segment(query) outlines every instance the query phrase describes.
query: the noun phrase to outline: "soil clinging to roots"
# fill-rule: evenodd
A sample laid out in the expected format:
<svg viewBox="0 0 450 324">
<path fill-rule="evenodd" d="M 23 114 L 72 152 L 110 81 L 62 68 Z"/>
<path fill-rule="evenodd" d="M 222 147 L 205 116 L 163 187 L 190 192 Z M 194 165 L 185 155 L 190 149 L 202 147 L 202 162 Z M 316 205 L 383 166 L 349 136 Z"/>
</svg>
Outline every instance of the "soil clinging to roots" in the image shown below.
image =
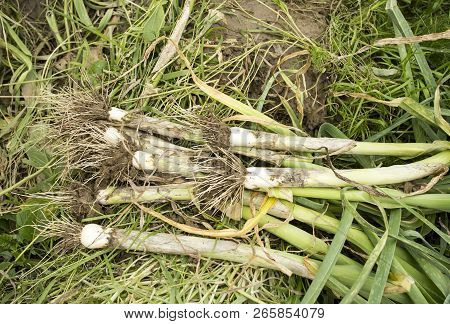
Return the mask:
<svg viewBox="0 0 450 324">
<path fill-rule="evenodd" d="M 223 211 L 230 207 L 241 203 L 244 190 L 244 183 L 246 171 L 245 167 L 237 156 L 223 148 L 219 147 L 204 146 L 201 151 L 207 151 L 209 155 L 203 154 L 199 154 L 194 160 L 201 170 L 200 175 L 195 178 L 197 184 L 195 190 L 197 199 L 200 203 L 204 203 L 206 210 L 215 211 Z"/>
<path fill-rule="evenodd" d="M 77 91 L 63 88 L 57 95 L 53 94 L 47 96 L 45 104 L 49 112 L 47 119 L 49 127 L 49 141 L 44 145 L 51 149 L 55 154 L 61 157 L 61 163 L 67 175 L 72 169 L 79 169 L 91 175 L 90 179 L 95 179 L 97 184 L 106 185 L 127 180 L 135 176 L 135 172 L 131 166 L 131 159 L 135 148 L 131 141 L 124 141 L 116 145 L 111 144 L 105 137 L 105 132 L 111 124 L 108 120 L 109 105 L 105 97 L 93 90 Z"/>
</svg>

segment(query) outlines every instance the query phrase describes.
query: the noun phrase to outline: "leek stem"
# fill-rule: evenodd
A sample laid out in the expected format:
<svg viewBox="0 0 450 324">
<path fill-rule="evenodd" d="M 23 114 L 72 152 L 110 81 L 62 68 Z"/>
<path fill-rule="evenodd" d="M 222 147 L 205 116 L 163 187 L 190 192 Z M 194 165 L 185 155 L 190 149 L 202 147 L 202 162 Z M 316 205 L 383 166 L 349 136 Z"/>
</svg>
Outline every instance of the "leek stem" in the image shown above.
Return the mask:
<svg viewBox="0 0 450 324">
<path fill-rule="evenodd" d="M 434 209 L 445 211 L 450 211 L 450 194 L 423 194 L 415 196 L 405 196 L 405 194 L 396 190 L 385 188 L 378 188 L 379 191 L 384 193 L 397 199 L 408 205 L 418 207 Z M 375 205 L 379 203 L 385 208 L 392 209 L 403 207 L 396 200 L 388 197 L 373 196 L 366 192 L 358 190 L 348 190 L 346 193 L 346 197 L 351 201 L 369 203 Z M 340 200 L 340 190 L 332 188 L 290 188 L 293 196 L 331 200 Z"/>
</svg>

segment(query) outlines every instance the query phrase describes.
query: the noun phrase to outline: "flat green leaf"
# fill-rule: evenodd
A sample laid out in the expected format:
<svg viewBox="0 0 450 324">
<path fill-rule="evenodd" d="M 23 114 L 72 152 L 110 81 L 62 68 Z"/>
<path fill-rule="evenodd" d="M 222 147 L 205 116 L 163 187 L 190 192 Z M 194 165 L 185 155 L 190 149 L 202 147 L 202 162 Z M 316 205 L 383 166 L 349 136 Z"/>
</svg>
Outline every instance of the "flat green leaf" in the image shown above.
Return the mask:
<svg viewBox="0 0 450 324">
<path fill-rule="evenodd" d="M 349 291 L 348 287 L 343 284 L 339 281 L 333 277 L 331 276 L 327 282 L 327 286 L 335 292 L 339 293 L 341 295 L 345 295 Z M 361 304 L 365 304 L 367 302 L 361 296 L 357 295 L 354 299 L 355 303 Z"/>
<path fill-rule="evenodd" d="M 51 30 L 54 34 L 57 42 L 59 46 L 61 46 L 65 51 L 67 48 L 64 44 L 64 42 L 59 31 L 58 26 L 54 12 L 50 10 L 49 9 L 46 13 L 46 19 L 49 26 Z"/>
<path fill-rule="evenodd" d="M 74 4 L 76 13 L 77 13 L 79 19 L 85 26 L 89 27 L 93 27 L 92 21 L 91 20 L 89 16 L 83 0 L 74 0 Z"/>
<path fill-rule="evenodd" d="M 284 97 L 280 96 L 279 97 L 279 98 L 283 106 L 286 110 L 291 120 L 292 124 L 292 126 L 300 130 L 301 130 L 301 121 L 298 117 L 296 113 L 289 103 Z"/>
<path fill-rule="evenodd" d="M 24 164 L 25 163 L 36 168 L 40 168 L 46 165 L 50 160 L 46 153 L 45 152 L 34 147 L 30 147 L 26 152 L 28 159 L 24 160 Z"/>
<path fill-rule="evenodd" d="M 17 34 L 12 28 L 6 21 L 3 21 L 3 26 L 4 24 L 5 28 L 10 36 L 14 41 L 19 49 L 26 55 L 31 57 L 32 55 L 30 51 Z"/>
<path fill-rule="evenodd" d="M 386 10 L 392 21 L 397 27 L 405 37 L 410 37 L 414 36 L 412 30 L 399 8 L 396 0 L 388 0 L 386 4 Z M 423 52 L 419 44 L 417 43 L 409 44 L 413 50 L 413 52 L 422 74 L 430 90 L 434 92 L 435 87 L 436 88 L 437 84 Z"/>
<path fill-rule="evenodd" d="M 102 32 L 104 28 L 108 25 L 111 20 L 112 17 L 114 13 L 114 9 L 111 8 L 107 10 L 103 16 L 100 22 L 99 21 L 98 30 L 100 32 Z"/>
<path fill-rule="evenodd" d="M 26 110 L 24 109 L 22 109 L 13 119 L 8 121 L 4 120 L 0 123 L 0 138 L 1 138 L 10 133 L 19 123 L 22 116 Z"/>
<path fill-rule="evenodd" d="M 421 253 L 416 250 L 412 249 L 407 249 L 410 253 L 415 259 L 424 272 L 433 282 L 436 286 L 442 292 L 443 296 L 447 296 L 450 292 L 450 276 L 446 275 L 441 271 Z"/>
<path fill-rule="evenodd" d="M 30 241 L 34 238 L 35 232 L 34 228 L 31 225 L 35 224 L 38 219 L 44 219 L 43 207 L 39 204 L 34 204 L 31 200 L 26 203 L 28 204 L 16 215 L 16 226 L 18 230 L 18 234 L 19 238 L 23 240 Z"/>
<path fill-rule="evenodd" d="M 411 98 L 405 97 L 398 106 L 403 109 L 415 117 L 423 120 L 442 129 L 446 134 L 450 136 L 450 125 L 440 116 L 435 115 L 434 111 L 421 104 L 417 102 Z"/>
<path fill-rule="evenodd" d="M 378 264 L 378 268 L 376 272 L 373 286 L 371 291 L 369 295 L 368 303 L 375 304 L 380 304 L 384 291 L 385 286 L 388 278 L 395 252 L 397 239 L 391 237 L 387 239 L 386 245 L 384 249 L 381 254 Z M 388 233 L 393 233 L 394 235 L 398 235 L 400 227 L 401 219 L 401 209 L 394 209 L 390 214 Z"/>
<path fill-rule="evenodd" d="M 344 297 L 340 303 L 345 304 L 351 303 L 365 283 L 371 272 L 373 267 L 378 259 L 385 246 L 388 236 L 388 232 L 387 230 L 375 247 L 371 253 L 358 277 L 356 279 L 350 290 Z"/>
<path fill-rule="evenodd" d="M 152 12 L 142 28 L 143 38 L 147 43 L 151 43 L 154 40 L 160 35 L 160 31 L 165 21 L 165 14 L 162 2 L 160 2 L 153 8 Z"/>
<path fill-rule="evenodd" d="M 88 73 L 94 75 L 99 75 L 103 73 L 104 69 L 108 68 L 107 67 L 107 62 L 104 60 L 98 60 L 90 65 L 88 69 Z"/>
<path fill-rule="evenodd" d="M 332 270 L 336 263 L 347 238 L 348 231 L 349 231 L 353 221 L 353 211 L 352 209 L 356 207 L 355 203 L 348 202 L 348 200 L 343 197 L 343 205 L 344 209 L 342 215 L 340 224 L 327 253 L 315 276 L 315 277 L 302 300 L 302 304 L 311 304 L 315 303 L 322 290 L 329 279 L 332 272 Z"/>
<path fill-rule="evenodd" d="M 402 97 L 398 98 L 388 101 L 380 100 L 376 98 L 362 94 L 349 94 L 352 96 L 362 98 L 369 101 L 384 104 L 393 107 L 399 107 L 403 109 L 410 114 L 419 119 L 425 121 L 430 124 L 438 127 L 450 136 L 450 124 L 443 118 L 441 114 L 441 110 L 438 101 L 434 110 L 429 108 L 413 99 L 409 97 Z M 439 95 L 439 90 L 436 94 Z"/>
<path fill-rule="evenodd" d="M 263 107 L 265 103 L 266 98 L 270 90 L 272 89 L 274 81 L 279 74 L 280 72 L 278 71 L 274 73 L 274 75 L 269 78 L 264 87 L 261 95 L 258 99 L 256 103 L 256 107 L 255 109 L 260 112 L 262 112 Z"/>
<path fill-rule="evenodd" d="M 39 88 L 36 81 L 38 79 L 38 75 L 34 69 L 33 69 L 27 73 L 26 77 L 25 82 L 21 84 L 22 96 L 24 97 L 25 103 L 28 107 L 34 107 L 36 103 L 36 98 L 39 94 Z"/>
<path fill-rule="evenodd" d="M 444 239 L 447 244 L 450 244 L 450 235 L 449 235 L 441 230 L 434 224 L 431 222 L 424 216 L 406 204 L 401 200 L 396 197 L 392 196 L 389 196 L 393 199 L 398 203 L 404 208 L 406 209 L 412 214 L 426 225 L 429 227 L 443 239 Z"/>
<path fill-rule="evenodd" d="M 0 252 L 13 251 L 15 251 L 17 247 L 17 236 L 12 234 L 1 234 L 0 237 Z M 3 257 L 5 257 L 6 254 L 5 253 Z"/>
<path fill-rule="evenodd" d="M 18 48 L 13 45 L 6 42 L 1 38 L 0 39 L 0 47 L 1 47 L 5 48 L 8 52 L 9 50 L 13 56 L 25 64 L 29 71 L 32 69 L 32 62 L 29 56 L 24 53 Z"/>
</svg>

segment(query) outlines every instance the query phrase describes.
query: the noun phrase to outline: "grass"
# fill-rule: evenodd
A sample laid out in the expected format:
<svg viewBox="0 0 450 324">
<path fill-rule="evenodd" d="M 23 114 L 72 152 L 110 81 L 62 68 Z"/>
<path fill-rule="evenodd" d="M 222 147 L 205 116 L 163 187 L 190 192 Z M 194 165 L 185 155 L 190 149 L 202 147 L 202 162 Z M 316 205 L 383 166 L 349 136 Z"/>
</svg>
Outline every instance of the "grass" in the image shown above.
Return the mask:
<svg viewBox="0 0 450 324">
<path fill-rule="evenodd" d="M 40 239 L 29 225 L 41 219 L 71 214 L 69 209 L 32 194 L 59 190 L 69 184 L 51 151 L 41 145 L 46 133 L 36 125 L 47 117 L 45 110 L 40 109 L 43 91 L 67 86 L 80 89 L 88 87 L 104 94 L 111 105 L 128 110 L 136 109 L 160 117 L 181 113 L 190 106 L 197 113 L 228 117 L 238 112 L 249 116 L 249 106 L 257 107 L 249 121 L 234 124 L 263 130 L 259 117 L 267 116 L 289 127 L 290 132 L 345 138 L 369 142 L 415 143 L 449 139 L 442 119 L 450 115 L 447 77 L 450 67 L 448 39 L 411 45 L 387 45 L 356 54 L 359 49 L 386 37 L 417 35 L 444 31 L 449 22 L 449 5 L 444 1 L 368 1 L 344 0 L 325 10 L 328 27 L 321 38 L 307 38 L 291 23 L 285 27 L 273 26 L 259 19 L 258 26 L 272 36 L 261 41 L 254 30 L 235 43 L 228 37 L 225 23 L 213 24 L 208 11 L 219 3 L 196 0 L 179 48 L 189 65 L 176 58 L 156 79 L 151 72 L 165 39 L 153 46 L 158 36 L 169 36 L 183 7 L 182 1 L 144 1 L 127 2 L 79 0 L 18 2 L 0 0 L 0 207 L 0 303 L 295 303 L 316 301 L 322 303 L 352 302 L 381 302 L 383 289 L 391 266 L 401 269 L 394 251 L 399 245 L 410 253 L 419 272 L 428 274 L 430 283 L 439 293 L 429 296 L 426 290 L 415 286 L 410 295 L 396 302 L 421 301 L 442 303 L 448 295 L 448 212 L 425 208 L 415 208 L 394 197 L 356 204 L 356 213 L 350 215 L 348 202 L 337 199 L 296 197 L 295 202 L 336 219 L 337 235 L 299 221 L 292 223 L 331 244 L 317 278 L 313 281 L 272 271 L 208 259 L 114 251 L 70 251 L 59 255 L 51 251 L 55 242 Z M 117 227 L 169 233 L 175 230 L 152 217 L 143 217 L 137 208 L 121 205 L 86 215 L 79 221 L 112 224 Z M 311 63 L 311 77 L 325 76 L 328 80 L 326 105 L 327 115 L 314 130 L 301 128 L 309 113 L 306 108 L 309 98 L 300 72 Z M 344 286 L 327 275 L 340 251 L 365 266 L 356 283 Z M 341 156 L 332 158 L 335 168 L 350 168 L 388 166 L 397 161 L 390 157 Z M 305 255 L 306 254 L 263 230 L 242 241 Z M 299 7 L 311 17 L 319 15 L 309 0 L 297 1 L 275 1 L 287 22 L 292 22 Z M 197 226 L 207 223 L 216 229 L 239 229 L 245 223 L 205 216 L 191 220 Z M 355 227 L 377 247 L 372 253 L 360 250 L 348 235 Z M 279 56 L 287 48 L 303 53 L 295 57 L 298 62 L 282 68 L 275 65 Z M 380 103 L 406 97 L 421 105 L 418 111 Z M 371 268 L 376 285 L 370 296 L 359 296 Z M 248 9 L 229 1 L 218 9 L 235 16 Z M 170 204 L 159 204 L 156 209 L 179 221 L 184 221 Z M 445 176 L 429 193 L 448 193 L 449 176 Z M 344 298 L 323 286 L 328 278 L 335 291 L 347 291 Z M 385 201 L 403 209 L 383 210 Z M 436 84 L 440 90 L 440 105 L 435 107 Z M 204 93 L 213 91 L 203 83 L 222 92 L 211 96 Z M 83 180 L 83 174 L 73 174 L 73 180 Z M 366 96 L 337 95 L 355 92 Z M 427 119 L 427 124 L 412 115 Z M 286 128 L 276 128 L 280 132 L 287 132 Z"/>
<path fill-rule="evenodd" d="M 314 304 L 323 289 L 325 284 L 329 278 L 332 270 L 336 263 L 339 255 L 344 245 L 353 220 L 353 214 L 347 206 L 342 215 L 342 219 L 339 227 L 335 235 L 328 251 L 321 265 L 318 269 L 315 277 L 302 300 L 302 303 L 309 304 Z"/>
</svg>

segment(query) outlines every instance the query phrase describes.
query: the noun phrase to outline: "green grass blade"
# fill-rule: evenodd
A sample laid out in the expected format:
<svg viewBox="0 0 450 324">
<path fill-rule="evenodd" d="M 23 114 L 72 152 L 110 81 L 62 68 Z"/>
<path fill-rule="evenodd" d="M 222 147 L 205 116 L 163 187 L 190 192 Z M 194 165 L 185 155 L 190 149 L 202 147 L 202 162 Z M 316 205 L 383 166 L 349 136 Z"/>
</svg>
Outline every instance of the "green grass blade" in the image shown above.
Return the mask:
<svg viewBox="0 0 450 324">
<path fill-rule="evenodd" d="M 83 0 L 74 0 L 74 4 L 75 10 L 77 14 L 80 21 L 87 27 L 93 27 L 92 21 L 91 20 L 89 16 Z"/>
<path fill-rule="evenodd" d="M 435 124 L 437 125 L 449 135 L 450 125 L 443 117 L 441 108 L 440 103 L 440 99 L 441 99 L 439 86 L 435 89 L 434 104 L 433 115 L 434 113 Z"/>
<path fill-rule="evenodd" d="M 443 273 L 418 251 L 410 249 L 409 251 L 423 270 L 443 294 L 443 296 L 447 296 L 450 292 L 450 281 L 449 276 L 445 276 Z"/>
<path fill-rule="evenodd" d="M 418 287 L 417 284 L 413 284 L 411 287 L 409 294 L 410 298 L 412 299 L 414 303 L 419 304 L 428 304 L 428 302 L 426 298 L 425 298 L 423 294 Z"/>
<path fill-rule="evenodd" d="M 386 10 L 392 21 L 400 30 L 405 37 L 410 37 L 414 36 L 412 30 L 399 8 L 396 0 L 388 0 L 386 4 Z M 437 84 L 423 52 L 419 44 L 414 43 L 410 45 L 413 50 L 414 55 L 418 64 L 422 74 L 429 87 L 433 92 L 437 85 Z"/>
<path fill-rule="evenodd" d="M 107 10 L 102 18 L 99 23 L 97 28 L 99 32 L 102 32 L 107 26 L 111 20 L 112 17 L 114 13 L 114 10 L 111 8 Z"/>
<path fill-rule="evenodd" d="M 450 235 L 447 234 L 438 228 L 430 221 L 424 216 L 406 204 L 401 200 L 394 196 L 390 195 L 387 193 L 390 197 L 411 213 L 426 225 L 429 227 L 437 234 L 448 244 L 450 244 Z"/>
<path fill-rule="evenodd" d="M 59 46 L 60 46 L 65 50 L 68 48 L 64 45 L 64 41 L 59 31 L 58 26 L 54 12 L 49 10 L 49 11 L 46 12 L 46 18 L 48 25 L 53 33 Z"/>
<path fill-rule="evenodd" d="M 388 278 L 395 252 L 396 246 L 396 239 L 392 238 L 388 238 L 386 245 L 382 253 L 378 264 L 378 268 L 375 277 L 374 283 L 371 291 L 369 296 L 368 303 L 373 304 L 379 304 L 383 296 L 385 286 Z M 392 211 L 390 215 L 388 233 L 392 233 L 398 235 L 400 227 L 401 219 L 401 209 L 397 209 Z"/>
<path fill-rule="evenodd" d="M 347 200 L 343 199 L 344 208 L 340 224 L 327 253 L 315 276 L 315 277 L 302 300 L 302 304 L 314 304 L 330 276 L 333 268 L 337 261 L 346 240 L 348 232 L 353 222 L 353 212 L 351 207 L 355 207 L 356 204 L 348 202 Z"/>
<path fill-rule="evenodd" d="M 411 247 L 421 252 L 426 255 L 434 258 L 439 261 L 448 265 L 450 265 L 450 260 L 446 257 L 433 250 L 430 249 L 421 244 L 415 242 L 411 240 L 405 238 L 401 236 L 395 236 L 391 234 L 391 235 L 399 241 L 406 245 Z"/>
<path fill-rule="evenodd" d="M 267 96 L 270 90 L 273 86 L 273 84 L 276 78 L 279 74 L 281 72 L 277 71 L 279 72 L 275 72 L 273 76 L 270 78 L 268 80 L 265 85 L 261 94 L 256 103 L 256 107 L 255 109 L 260 112 L 262 112 Z"/>
<path fill-rule="evenodd" d="M 432 110 L 417 102 L 411 98 L 405 97 L 398 106 L 403 109 L 415 117 L 423 120 L 442 129 L 446 134 L 450 136 L 450 124 L 445 121 L 441 116 L 437 116 Z"/>
<path fill-rule="evenodd" d="M 148 43 L 152 42 L 160 35 L 160 31 L 164 24 L 165 20 L 165 15 L 164 8 L 161 1 L 153 8 L 151 13 L 149 17 L 143 27 L 142 30 L 143 39 Z"/>
<path fill-rule="evenodd" d="M 378 133 L 371 136 L 366 139 L 367 142 L 374 142 L 390 133 L 395 129 L 409 120 L 413 117 L 406 113 L 405 113 L 394 122 L 393 122 L 386 128 Z"/>
<path fill-rule="evenodd" d="M 1 38 L 0 39 L 0 48 L 5 48 L 5 50 L 10 51 L 12 54 L 14 56 L 25 64 L 28 70 L 32 70 L 32 62 L 29 56 L 28 56 L 24 53 L 18 48 L 6 42 Z"/>
<path fill-rule="evenodd" d="M 404 81 L 407 85 L 407 91 L 406 96 L 412 96 L 414 99 L 419 100 L 419 92 L 415 88 L 413 72 L 412 73 L 410 58 L 406 49 L 406 45 L 402 44 L 397 45 L 399 53 L 403 68 L 403 72 L 402 76 Z M 420 142 L 424 142 L 428 139 L 425 138 L 423 129 L 417 120 L 413 119 L 411 122 L 414 134 L 416 141 Z M 394 23 L 393 25 L 395 37 L 402 37 L 402 34 L 398 26 Z M 410 114 L 406 114 L 407 116 Z"/>
<path fill-rule="evenodd" d="M 331 275 L 327 283 L 327 287 L 340 294 L 343 295 L 347 294 L 349 290 L 350 289 L 332 276 Z M 367 304 L 366 300 L 362 297 L 358 295 L 356 295 L 354 299 L 355 303 L 362 304 Z"/>
<path fill-rule="evenodd" d="M 10 36 L 14 41 L 19 49 L 26 55 L 31 57 L 32 55 L 29 49 L 28 48 L 23 42 L 19 36 L 12 28 L 7 22 L 2 20 L 2 22 L 8 32 Z"/>
<path fill-rule="evenodd" d="M 300 130 L 302 129 L 302 124 L 301 119 L 298 118 L 295 111 L 294 110 L 290 105 L 289 103 L 284 97 L 280 96 L 279 97 L 280 101 L 283 107 L 284 107 L 290 118 L 292 123 L 292 126 Z"/>
<path fill-rule="evenodd" d="M 294 135 L 294 133 L 287 127 L 277 122 L 263 113 L 256 110 L 252 107 L 237 100 L 227 95 L 208 85 L 197 77 L 194 73 L 192 69 L 190 68 L 192 75 L 192 77 L 197 86 L 210 97 L 226 106 L 243 115 L 252 117 L 256 117 L 259 122 L 265 127 L 276 133 L 284 135 Z M 184 61 L 188 63 L 187 59 Z"/>
<path fill-rule="evenodd" d="M 378 259 L 385 246 L 388 236 L 388 232 L 387 230 L 375 247 L 371 253 L 358 277 L 355 281 L 349 292 L 345 295 L 341 302 L 343 304 L 347 304 L 352 303 L 356 295 L 357 295 L 369 276 L 371 272 L 373 267 Z M 372 292 L 374 288 L 373 286 L 371 292 Z M 377 284 L 376 280 L 374 284 Z"/>
</svg>

